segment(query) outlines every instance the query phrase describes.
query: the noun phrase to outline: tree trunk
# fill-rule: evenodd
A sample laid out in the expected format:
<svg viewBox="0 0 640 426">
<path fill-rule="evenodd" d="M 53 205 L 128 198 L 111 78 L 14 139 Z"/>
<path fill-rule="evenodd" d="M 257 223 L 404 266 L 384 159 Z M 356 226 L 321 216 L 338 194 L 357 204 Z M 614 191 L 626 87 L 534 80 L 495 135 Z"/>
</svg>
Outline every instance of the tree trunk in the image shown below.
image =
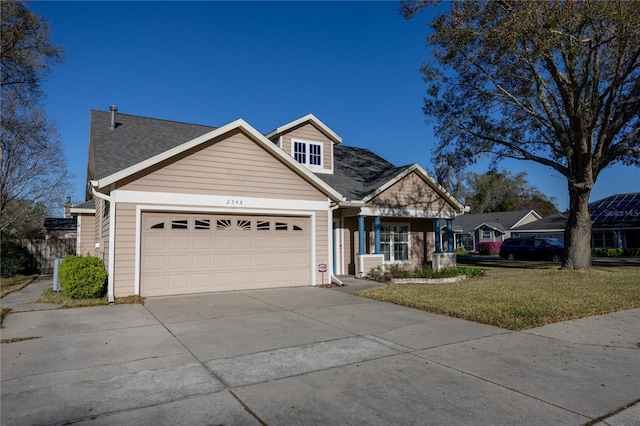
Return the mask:
<svg viewBox="0 0 640 426">
<path fill-rule="evenodd" d="M 583 270 L 591 267 L 591 232 L 592 224 L 589 209 L 589 199 L 591 187 L 586 188 L 569 185 L 570 201 L 570 207 L 569 216 L 565 231 L 565 259 L 561 269 L 578 270 Z"/>
</svg>

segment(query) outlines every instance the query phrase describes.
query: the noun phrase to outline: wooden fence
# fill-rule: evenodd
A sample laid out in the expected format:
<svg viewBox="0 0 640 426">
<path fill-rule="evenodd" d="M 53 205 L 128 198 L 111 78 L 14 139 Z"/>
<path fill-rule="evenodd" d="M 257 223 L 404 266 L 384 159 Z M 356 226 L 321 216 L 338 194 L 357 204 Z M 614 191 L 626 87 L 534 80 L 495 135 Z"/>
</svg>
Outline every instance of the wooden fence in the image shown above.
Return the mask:
<svg viewBox="0 0 640 426">
<path fill-rule="evenodd" d="M 65 239 L 51 238 L 40 240 L 23 240 L 22 245 L 30 252 L 30 269 L 34 271 L 38 271 L 42 274 L 53 274 L 54 258 L 63 257 L 76 254 L 76 239 Z"/>
</svg>

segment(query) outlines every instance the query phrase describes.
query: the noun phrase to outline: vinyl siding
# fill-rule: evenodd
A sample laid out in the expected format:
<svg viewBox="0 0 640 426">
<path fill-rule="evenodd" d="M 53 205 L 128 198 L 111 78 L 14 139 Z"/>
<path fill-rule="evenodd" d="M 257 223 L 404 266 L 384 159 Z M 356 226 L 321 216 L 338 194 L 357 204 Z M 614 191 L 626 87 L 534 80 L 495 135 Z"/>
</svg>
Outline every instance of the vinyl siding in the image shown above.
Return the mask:
<svg viewBox="0 0 640 426">
<path fill-rule="evenodd" d="M 239 132 L 225 139 L 213 141 L 203 149 L 191 152 L 182 158 L 129 182 L 119 189 L 156 192 L 165 192 L 256 197 L 286 199 L 313 200 L 327 200 L 326 196 L 306 182 L 296 173 L 271 155 L 243 134 Z"/>
<path fill-rule="evenodd" d="M 299 139 L 307 141 L 323 142 L 323 169 L 327 170 L 331 170 L 333 166 L 332 163 L 333 159 L 332 152 L 333 142 L 313 125 L 309 123 L 294 129 L 282 135 L 283 143 L 282 149 L 291 156 L 293 156 L 293 152 L 292 139 Z"/>
<path fill-rule="evenodd" d="M 439 194 L 415 173 L 411 173 L 372 199 L 368 204 L 374 207 L 393 209 L 403 209 L 451 213 L 457 211 L 454 207 L 446 202 Z"/>
<path fill-rule="evenodd" d="M 114 267 L 114 294 L 119 297 L 135 294 L 135 258 L 136 232 L 136 204 L 116 203 L 116 221 Z"/>
<path fill-rule="evenodd" d="M 78 237 L 77 254 L 80 255 L 93 254 L 95 249 L 95 216 L 88 214 L 81 214 L 77 216 L 78 230 Z"/>
</svg>

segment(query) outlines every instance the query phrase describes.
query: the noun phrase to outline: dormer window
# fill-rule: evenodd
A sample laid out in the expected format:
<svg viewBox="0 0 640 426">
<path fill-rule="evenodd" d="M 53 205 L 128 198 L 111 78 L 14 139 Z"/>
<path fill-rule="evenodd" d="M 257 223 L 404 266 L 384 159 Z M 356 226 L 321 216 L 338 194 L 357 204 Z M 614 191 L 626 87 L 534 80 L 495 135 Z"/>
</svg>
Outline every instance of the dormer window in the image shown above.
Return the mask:
<svg viewBox="0 0 640 426">
<path fill-rule="evenodd" d="M 293 151 L 293 156 L 295 160 L 312 170 L 317 169 L 322 169 L 323 165 L 323 144 L 320 142 L 316 142 L 292 139 Z"/>
</svg>

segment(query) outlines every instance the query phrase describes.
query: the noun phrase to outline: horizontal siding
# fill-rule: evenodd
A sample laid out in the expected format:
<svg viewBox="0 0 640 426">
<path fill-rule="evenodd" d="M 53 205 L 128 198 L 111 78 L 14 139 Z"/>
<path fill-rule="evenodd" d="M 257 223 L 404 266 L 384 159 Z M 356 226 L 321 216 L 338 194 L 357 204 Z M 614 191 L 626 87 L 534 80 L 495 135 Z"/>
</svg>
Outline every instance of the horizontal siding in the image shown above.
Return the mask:
<svg viewBox="0 0 640 426">
<path fill-rule="evenodd" d="M 437 211 L 441 212 L 452 213 L 456 211 L 450 204 L 446 203 L 442 197 L 431 187 L 415 173 L 411 173 L 372 199 L 368 204 L 374 207 L 394 209 L 405 209 L 427 211 Z"/>
<path fill-rule="evenodd" d="M 237 133 L 227 138 L 221 140 L 123 186 L 122 189 L 129 190 L 217 195 L 224 195 L 288 199 L 313 200 L 326 200 L 326 196 L 262 148 L 241 133 Z"/>
<path fill-rule="evenodd" d="M 83 214 L 85 215 L 78 215 L 78 222 L 80 230 L 78 234 L 79 242 L 77 250 L 78 255 L 94 254 L 95 246 L 95 216 L 93 215 Z"/>
<path fill-rule="evenodd" d="M 317 271 L 318 269 L 318 264 L 323 263 L 329 264 L 330 257 L 329 246 L 328 211 L 318 211 L 316 215 L 316 221 L 315 228 L 316 242 L 315 246 L 316 254 L 315 264 L 311 265 L 316 274 L 316 284 L 322 284 L 323 274 Z M 328 268 L 327 273 L 324 273 L 324 283 L 326 284 L 330 282 L 331 271 Z"/>
<path fill-rule="evenodd" d="M 115 251 L 114 292 L 117 297 L 120 297 L 134 294 L 135 290 L 135 252 L 136 230 L 136 204 L 118 203 L 116 206 L 117 213 L 115 239 Z"/>
<path fill-rule="evenodd" d="M 306 124 L 294 129 L 283 135 L 283 148 L 289 155 L 293 156 L 293 152 L 292 139 L 300 139 L 308 141 L 323 142 L 323 155 L 324 161 L 323 168 L 331 171 L 333 158 L 332 157 L 332 150 L 333 142 L 325 135 L 314 126 L 310 124 Z"/>
</svg>

